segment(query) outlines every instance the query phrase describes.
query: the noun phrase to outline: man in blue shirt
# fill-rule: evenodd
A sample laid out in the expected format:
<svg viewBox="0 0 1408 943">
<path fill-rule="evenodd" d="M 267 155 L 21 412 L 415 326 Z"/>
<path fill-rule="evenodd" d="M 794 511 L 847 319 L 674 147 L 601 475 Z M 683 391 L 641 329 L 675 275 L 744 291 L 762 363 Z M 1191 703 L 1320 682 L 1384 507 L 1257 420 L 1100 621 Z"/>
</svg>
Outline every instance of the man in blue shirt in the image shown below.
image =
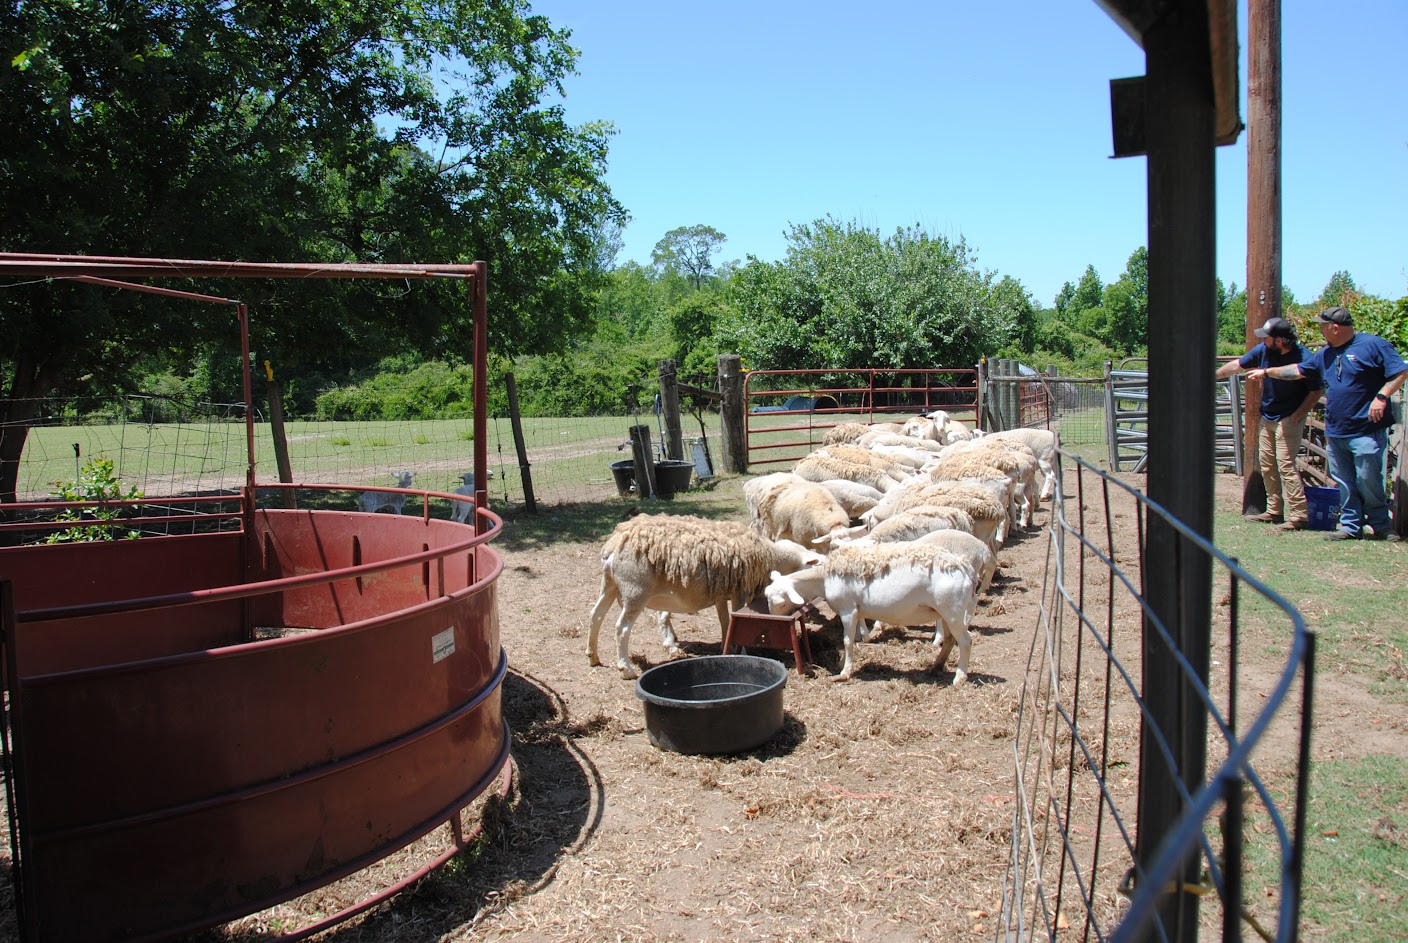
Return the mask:
<svg viewBox="0 0 1408 943">
<path fill-rule="evenodd" d="M 1307 416 L 1320 397 L 1320 384 L 1301 378 L 1291 380 L 1268 379 L 1263 385 L 1258 440 L 1258 461 L 1267 497 L 1265 513 L 1249 516 L 1251 520 L 1279 524 L 1286 532 L 1308 527 L 1308 511 L 1305 491 L 1295 462 L 1301 446 Z M 1217 379 L 1224 379 L 1242 370 L 1297 364 L 1311 358 L 1311 352 L 1299 343 L 1294 325 L 1283 318 L 1272 317 L 1253 333 L 1264 339 L 1238 360 L 1225 363 L 1216 373 Z"/>
<path fill-rule="evenodd" d="M 1302 363 L 1248 371 L 1248 377 L 1265 376 L 1275 379 L 1304 378 L 1324 384 L 1326 392 L 1326 431 L 1331 475 L 1339 486 L 1341 509 L 1338 529 L 1325 536 L 1336 540 L 1365 538 L 1397 541 L 1399 536 L 1391 531 L 1384 483 L 1388 430 L 1395 420 L 1389 402 L 1408 377 L 1408 365 L 1389 343 L 1374 335 L 1354 332 L 1351 314 L 1342 306 L 1328 308 L 1315 318 L 1328 345 Z"/>
</svg>

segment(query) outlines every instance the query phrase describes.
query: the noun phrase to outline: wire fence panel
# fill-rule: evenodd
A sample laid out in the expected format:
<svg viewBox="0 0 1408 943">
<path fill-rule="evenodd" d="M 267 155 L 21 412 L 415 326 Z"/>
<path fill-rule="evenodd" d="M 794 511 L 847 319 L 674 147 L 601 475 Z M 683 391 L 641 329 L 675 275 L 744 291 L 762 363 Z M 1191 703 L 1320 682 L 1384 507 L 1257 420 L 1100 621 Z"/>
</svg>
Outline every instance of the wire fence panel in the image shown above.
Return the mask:
<svg viewBox="0 0 1408 943">
<path fill-rule="evenodd" d="M 75 482 L 90 459 L 109 458 L 123 487 L 136 487 L 147 497 L 237 492 L 245 484 L 248 452 L 244 404 L 193 403 L 160 396 L 130 395 L 69 401 L 60 409 L 40 409 L 30 426 L 15 474 L 18 501 L 41 501 L 56 495 L 60 482 Z M 523 450 L 520 456 L 509 415 L 491 417 L 486 432 L 491 479 L 486 485 L 492 502 L 503 508 L 524 505 L 528 475 L 536 501 L 550 505 L 597 501 L 619 494 L 611 464 L 632 458 L 628 435 L 633 425 L 649 428 L 655 459 L 664 457 L 665 419 L 653 406 L 655 381 L 643 378 L 636 399 L 649 405 L 642 410 L 611 416 L 522 418 L 520 425 Z M 411 472 L 414 488 L 448 493 L 465 486 L 465 476 L 473 472 L 474 421 L 468 418 L 392 421 L 343 419 L 293 420 L 283 424 L 292 482 L 397 487 L 402 473 Z M 704 455 L 698 466 L 707 475 L 719 461 L 721 442 L 718 406 L 686 395 L 680 409 L 686 461 Z M 254 445 L 258 481 L 278 480 L 273 426 L 263 414 L 255 414 Z M 453 511 L 450 501 L 434 501 L 431 514 L 446 517 Z"/>
<path fill-rule="evenodd" d="M 1057 468 L 1059 485 L 1052 515 L 1043 598 L 1021 694 L 1014 751 L 1015 816 L 998 940 L 1179 940 L 1195 938 L 1164 924 L 1164 909 L 1173 897 L 1196 896 L 1202 937 L 1241 941 L 1244 927 L 1266 940 L 1295 940 L 1300 896 L 1300 866 L 1308 773 L 1313 639 L 1297 610 L 1127 484 L 1061 448 Z M 1201 784 L 1181 788 L 1182 816 L 1169 823 L 1138 820 L 1141 769 L 1141 731 L 1148 727 L 1159 752 L 1172 769 L 1171 731 L 1159 731 L 1141 694 L 1143 631 L 1156 631 L 1172 649 L 1168 634 L 1141 594 L 1144 540 L 1150 515 L 1159 515 L 1176 531 L 1182 553 L 1207 555 L 1215 566 L 1212 647 L 1212 677 L 1201 680 L 1183 655 L 1147 675 L 1162 685 L 1181 677 L 1198 693 L 1192 712 L 1204 715 L 1208 735 Z M 1240 654 L 1236 640 L 1245 612 L 1289 629 L 1290 652 L 1244 726 L 1237 701 Z M 1291 746 L 1267 746 L 1263 737 L 1274 716 L 1299 710 L 1298 732 Z M 1140 828 L 1163 839 L 1140 861 L 1135 842 Z M 1187 880 L 1190 862 L 1202 880 Z M 1254 747 L 1261 767 L 1265 776 L 1250 761 Z M 1258 892 L 1243 896 L 1243 883 Z"/>
</svg>

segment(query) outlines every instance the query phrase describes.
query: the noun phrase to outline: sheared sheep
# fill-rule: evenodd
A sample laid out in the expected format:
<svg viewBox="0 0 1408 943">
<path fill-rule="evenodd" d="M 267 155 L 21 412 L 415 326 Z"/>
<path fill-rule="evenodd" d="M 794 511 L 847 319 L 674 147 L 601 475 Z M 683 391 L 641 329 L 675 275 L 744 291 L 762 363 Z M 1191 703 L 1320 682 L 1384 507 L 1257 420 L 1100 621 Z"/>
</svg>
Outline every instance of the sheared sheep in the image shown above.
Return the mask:
<svg viewBox="0 0 1408 943">
<path fill-rule="evenodd" d="M 741 605 L 755 598 L 769 582 L 771 571 L 789 573 L 825 559 L 819 554 L 788 541 L 770 541 L 741 523 L 708 520 L 691 516 L 639 515 L 618 525 L 603 545 L 601 590 L 590 616 L 587 653 L 591 666 L 599 666 L 598 645 L 599 629 L 608 610 L 619 601 L 622 609 L 616 624 L 617 667 L 625 679 L 638 675 L 629 660 L 629 632 L 635 620 L 647 608 L 670 612 L 692 613 L 714 604 L 723 632 L 727 630 L 730 602 Z M 662 639 L 673 654 L 679 651 L 667 618 L 661 618 Z"/>
<path fill-rule="evenodd" d="M 998 542 L 996 536 L 1000 526 L 1006 519 L 1006 510 L 1003 502 L 990 491 L 976 484 L 953 482 L 933 482 L 901 490 L 892 497 L 888 495 L 873 509 L 861 517 L 874 528 L 881 522 L 903 511 L 923 505 L 952 507 L 965 512 L 972 520 L 974 534 L 995 550 Z"/>
<path fill-rule="evenodd" d="M 934 623 L 934 644 L 940 646 L 934 670 L 941 669 L 956 642 L 960 654 L 953 684 L 965 682 L 972 642 L 968 627 L 976 610 L 976 573 L 964 559 L 942 548 L 902 542 L 863 548 L 841 547 L 823 563 L 788 575 L 774 571 L 765 593 L 772 614 L 789 614 L 819 595 L 840 616 L 844 631 L 844 659 L 839 679 L 850 679 L 855 671 L 854 649 L 864 619 L 873 619 L 900 626 Z"/>
</svg>

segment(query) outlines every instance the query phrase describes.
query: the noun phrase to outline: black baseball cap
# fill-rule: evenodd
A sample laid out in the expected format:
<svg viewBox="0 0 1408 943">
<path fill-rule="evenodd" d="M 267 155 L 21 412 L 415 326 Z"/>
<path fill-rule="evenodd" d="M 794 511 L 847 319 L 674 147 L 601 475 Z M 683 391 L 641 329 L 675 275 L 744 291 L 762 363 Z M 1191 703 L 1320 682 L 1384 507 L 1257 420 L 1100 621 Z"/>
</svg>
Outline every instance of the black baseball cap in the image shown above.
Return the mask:
<svg viewBox="0 0 1408 943">
<path fill-rule="evenodd" d="M 1256 336 L 1264 338 L 1282 338 L 1294 340 L 1297 335 L 1295 326 L 1288 320 L 1278 317 L 1271 317 L 1261 327 L 1254 330 Z"/>
<path fill-rule="evenodd" d="M 1313 319 L 1318 323 L 1329 323 L 1344 326 L 1352 325 L 1352 317 L 1345 307 L 1335 306 L 1326 309 Z"/>
</svg>

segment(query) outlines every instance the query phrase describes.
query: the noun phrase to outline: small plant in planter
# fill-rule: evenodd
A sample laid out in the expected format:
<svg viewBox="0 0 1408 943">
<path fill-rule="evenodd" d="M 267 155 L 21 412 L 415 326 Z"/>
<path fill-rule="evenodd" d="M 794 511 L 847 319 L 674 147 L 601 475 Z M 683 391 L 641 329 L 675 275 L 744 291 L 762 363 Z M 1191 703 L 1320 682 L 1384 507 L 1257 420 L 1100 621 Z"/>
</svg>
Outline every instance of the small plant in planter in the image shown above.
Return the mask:
<svg viewBox="0 0 1408 943">
<path fill-rule="evenodd" d="M 50 493 L 60 501 L 116 501 L 141 499 L 145 494 L 134 485 L 124 491 L 111 459 L 99 457 L 86 461 L 75 481 L 54 481 L 55 490 Z M 92 525 L 71 528 L 53 533 L 46 538 L 45 543 L 56 543 L 139 538 L 140 532 L 116 526 Z M 126 508 L 100 506 L 92 508 L 64 509 L 55 517 L 55 521 L 118 521 Z"/>
</svg>

